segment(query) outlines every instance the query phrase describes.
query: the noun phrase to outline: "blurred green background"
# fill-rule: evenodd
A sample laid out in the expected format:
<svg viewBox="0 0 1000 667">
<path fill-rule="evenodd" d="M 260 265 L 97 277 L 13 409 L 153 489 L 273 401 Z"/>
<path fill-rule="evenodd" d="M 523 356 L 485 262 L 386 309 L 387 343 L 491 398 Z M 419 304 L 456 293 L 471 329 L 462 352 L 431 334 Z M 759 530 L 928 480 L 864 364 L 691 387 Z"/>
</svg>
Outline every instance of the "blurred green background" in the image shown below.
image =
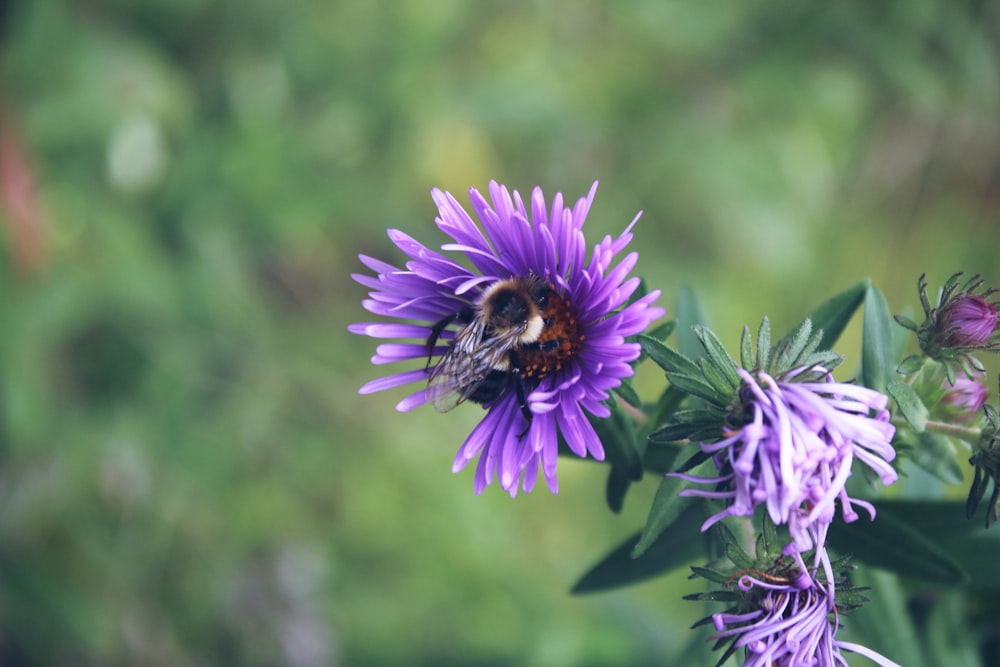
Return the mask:
<svg viewBox="0 0 1000 667">
<path fill-rule="evenodd" d="M 1000 219 L 1000 5 L 986 1 L 784 2 L 410 1 L 3 0 L 0 70 L 0 665 L 672 665 L 705 609 L 678 598 L 700 587 L 679 574 L 616 593 L 576 598 L 567 591 L 584 570 L 642 523 L 658 480 L 649 478 L 633 490 L 620 517 L 603 505 L 604 467 L 564 459 L 557 497 L 543 489 L 511 501 L 498 487 L 474 497 L 471 470 L 450 474 L 452 455 L 480 416 L 472 405 L 443 416 L 427 409 L 400 415 L 392 407 L 407 391 L 360 397 L 356 387 L 386 371 L 367 364 L 376 342 L 347 334 L 347 324 L 371 319 L 359 306 L 365 290 L 350 280 L 359 252 L 400 262 L 383 230 L 398 227 L 433 247 L 442 243 L 428 189 L 441 186 L 459 197 L 494 178 L 526 193 L 536 184 L 574 200 L 601 181 L 588 226 L 593 238 L 620 231 L 640 208 L 638 269 L 672 311 L 681 285 L 693 285 L 724 342 L 735 346 L 741 326 L 768 314 L 781 331 L 826 297 L 867 275 L 883 288 L 894 311 L 914 311 L 919 273 L 935 288 L 954 271 L 979 272 L 1000 286 L 997 225 Z M 844 341 L 848 369 L 857 367 L 857 329 Z M 662 383 L 642 368 L 639 386 L 649 397 Z"/>
</svg>

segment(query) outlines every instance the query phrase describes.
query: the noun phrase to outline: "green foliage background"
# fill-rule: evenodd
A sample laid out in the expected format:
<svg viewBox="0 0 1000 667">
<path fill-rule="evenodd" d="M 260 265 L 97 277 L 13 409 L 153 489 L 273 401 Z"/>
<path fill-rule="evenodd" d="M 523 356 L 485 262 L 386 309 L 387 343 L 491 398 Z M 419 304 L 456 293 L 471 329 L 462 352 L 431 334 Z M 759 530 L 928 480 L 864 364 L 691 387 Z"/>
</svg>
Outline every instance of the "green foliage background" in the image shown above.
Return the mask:
<svg viewBox="0 0 1000 667">
<path fill-rule="evenodd" d="M 734 350 L 741 326 L 767 315 L 781 331 L 822 300 L 867 275 L 885 292 L 893 311 L 914 313 L 920 272 L 935 286 L 959 269 L 1000 284 L 997 233 L 1000 181 L 1000 8 L 996 3 L 899 0 L 877 3 L 500 1 L 57 0 L 7 2 L 0 53 L 0 112 L 25 150 L 36 181 L 45 254 L 26 269 L 5 211 L 0 287 L 0 665 L 672 664 L 694 635 L 686 628 L 706 610 L 678 598 L 700 586 L 679 574 L 625 591 L 577 599 L 566 593 L 577 577 L 612 545 L 641 526 L 658 480 L 646 479 L 616 518 L 603 505 L 604 467 L 561 461 L 559 496 L 540 490 L 512 501 L 498 488 L 474 497 L 471 470 L 451 475 L 451 457 L 479 416 L 472 405 L 443 416 L 426 409 L 403 415 L 392 409 L 405 392 L 360 397 L 356 387 L 386 371 L 367 364 L 375 343 L 346 333 L 347 324 L 364 319 L 357 252 L 400 262 L 383 230 L 394 226 L 436 247 L 430 186 L 463 193 L 494 178 L 526 193 L 536 184 L 574 199 L 602 181 L 588 226 L 594 238 L 621 230 L 640 208 L 638 270 L 672 311 L 681 285 L 694 285 L 722 339 Z M 857 368 L 857 336 L 848 334 L 846 368 Z M 640 374 L 640 392 L 661 387 L 658 374 Z"/>
</svg>

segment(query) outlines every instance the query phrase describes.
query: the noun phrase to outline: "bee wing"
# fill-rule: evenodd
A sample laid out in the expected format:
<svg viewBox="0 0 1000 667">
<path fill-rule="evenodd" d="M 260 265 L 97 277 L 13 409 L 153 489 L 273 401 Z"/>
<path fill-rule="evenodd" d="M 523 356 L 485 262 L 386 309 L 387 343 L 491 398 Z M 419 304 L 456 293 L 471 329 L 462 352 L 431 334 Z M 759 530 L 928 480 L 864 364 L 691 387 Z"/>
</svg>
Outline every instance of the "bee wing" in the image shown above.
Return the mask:
<svg viewBox="0 0 1000 667">
<path fill-rule="evenodd" d="M 504 362 L 504 355 L 508 353 L 513 342 L 510 337 L 499 336 L 484 340 L 485 324 L 477 319 L 459 331 L 449 348 L 431 371 L 427 389 L 428 400 L 441 413 L 452 409 L 472 395 L 496 366 Z"/>
</svg>

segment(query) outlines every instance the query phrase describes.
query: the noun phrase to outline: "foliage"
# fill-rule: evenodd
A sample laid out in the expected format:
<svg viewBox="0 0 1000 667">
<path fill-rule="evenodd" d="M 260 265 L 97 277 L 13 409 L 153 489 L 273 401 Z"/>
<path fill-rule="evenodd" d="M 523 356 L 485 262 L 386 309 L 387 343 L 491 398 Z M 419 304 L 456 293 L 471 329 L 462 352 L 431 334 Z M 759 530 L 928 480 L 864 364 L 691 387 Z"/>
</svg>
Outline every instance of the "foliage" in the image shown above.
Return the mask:
<svg viewBox="0 0 1000 667">
<path fill-rule="evenodd" d="M 354 390 L 371 377 L 366 342 L 346 333 L 363 292 L 348 281 L 359 252 L 386 255 L 385 226 L 404 227 L 417 238 L 431 231 L 430 186 L 457 191 L 493 178 L 578 192 L 599 177 L 602 195 L 589 224 L 595 234 L 621 230 L 623 212 L 642 208 L 640 274 L 667 293 L 676 350 L 694 361 L 702 348 L 690 324 L 711 322 L 724 348 L 737 351 L 740 327 L 768 312 L 775 332 L 791 331 L 811 311 L 813 326 L 832 335 L 813 304 L 868 275 L 892 305 L 911 303 L 915 275 L 941 279 L 962 268 L 997 285 L 992 206 L 997 190 L 1000 14 L 991 3 L 902 2 L 851 4 L 600 2 L 307 2 L 174 0 L 0 1 L 0 657 L 2 665 L 125 664 L 695 664 L 678 657 L 702 648 L 684 629 L 704 612 L 675 602 L 697 589 L 677 575 L 609 595 L 570 599 L 564 593 L 599 554 L 594 547 L 644 525 L 649 533 L 687 514 L 654 501 L 659 473 L 676 468 L 674 451 L 646 446 L 644 481 L 636 483 L 632 451 L 624 447 L 612 468 L 565 463 L 560 496 L 469 498 L 469 479 L 447 475 L 453 451 L 476 414 L 391 416 L 392 398 L 359 400 Z M 969 605 L 995 588 L 987 555 L 994 539 L 979 516 L 943 550 L 918 560 L 942 581 L 986 582 L 979 595 L 965 582 L 932 606 L 909 579 L 879 582 L 873 623 L 850 623 L 852 633 L 909 621 L 902 610 L 915 607 L 929 664 L 959 664 L 949 637 L 980 638 L 989 612 Z M 920 536 L 958 528 L 940 514 L 959 501 L 947 466 L 907 467 L 925 505 L 878 510 Z M 847 374 L 864 358 L 856 318 L 841 331 Z M 621 404 L 641 402 L 661 377 L 647 361 Z M 865 642 L 887 654 L 911 635 L 886 631 Z M 659 426 L 684 396 L 674 391 L 654 404 Z M 893 377 L 877 360 L 861 369 L 865 378 Z M 615 516 L 592 491 L 606 481 Z M 645 555 L 678 553 L 660 538 Z"/>
</svg>

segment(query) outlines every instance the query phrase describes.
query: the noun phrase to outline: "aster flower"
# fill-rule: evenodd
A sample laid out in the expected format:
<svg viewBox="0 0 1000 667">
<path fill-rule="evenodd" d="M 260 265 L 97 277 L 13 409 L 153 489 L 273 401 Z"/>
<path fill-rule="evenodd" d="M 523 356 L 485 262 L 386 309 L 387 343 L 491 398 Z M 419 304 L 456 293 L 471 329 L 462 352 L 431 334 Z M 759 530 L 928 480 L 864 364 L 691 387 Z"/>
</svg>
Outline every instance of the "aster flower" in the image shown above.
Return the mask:
<svg viewBox="0 0 1000 667">
<path fill-rule="evenodd" d="M 389 230 L 389 238 L 409 258 L 405 270 L 362 254 L 359 259 L 377 275 L 354 275 L 353 279 L 372 290 L 363 305 L 369 312 L 398 321 L 353 324 L 348 330 L 376 338 L 404 338 L 418 341 L 378 345 L 373 364 L 416 361 L 416 367 L 366 383 L 359 392 L 366 394 L 414 383 L 426 384 L 435 370 L 435 357 L 445 356 L 492 286 L 513 279 L 543 281 L 547 288 L 544 330 L 522 335 L 509 346 L 529 359 L 519 377 L 493 392 L 465 392 L 449 405 L 434 400 L 425 385 L 396 405 L 403 412 L 431 401 L 444 410 L 465 398 L 482 403 L 488 412 L 459 449 L 452 467 L 457 472 L 478 456 L 474 485 L 478 494 L 498 477 L 500 486 L 515 496 L 520 483 L 525 492 L 532 490 L 540 467 L 551 492 L 558 491 L 556 472 L 559 434 L 576 455 L 604 460 L 604 449 L 587 416 L 607 417 L 609 392 L 634 372 L 629 364 L 639 358 L 639 344 L 625 341 L 665 313 L 653 305 L 659 291 L 631 300 L 641 281 L 629 276 L 639 256 L 634 251 L 618 259 L 632 238 L 631 230 L 639 216 L 616 239 L 608 236 L 594 246 L 589 258 L 582 229 L 598 185 L 572 207 L 564 206 L 562 194 L 556 194 L 549 209 L 538 187 L 526 205 L 518 193 L 491 181 L 488 202 L 475 188 L 469 191 L 475 221 L 450 194 L 434 189 L 431 194 L 439 210 L 436 225 L 454 241 L 441 246 L 447 254 L 437 253 L 398 230 Z M 514 365 L 505 357 L 504 368 Z"/>
<path fill-rule="evenodd" d="M 714 614 L 697 625 L 710 621 L 715 629 L 716 648 L 730 644 L 717 665 L 722 664 L 740 648 L 744 651 L 743 667 L 771 667 L 777 665 L 789 667 L 848 667 L 841 651 L 848 651 L 864 655 L 883 667 L 899 667 L 896 663 L 863 646 L 835 639 L 842 612 L 857 607 L 863 599 L 856 588 L 849 585 L 846 578 L 846 560 L 834 565 L 821 544 L 815 551 L 813 565 L 810 569 L 796 550 L 771 562 L 766 569 L 745 569 L 725 579 L 727 591 L 689 596 L 688 599 L 728 600 L 735 603 L 728 611 Z M 715 572 L 702 567 L 696 573 L 720 581 Z M 835 584 L 835 571 L 839 579 Z"/>
<path fill-rule="evenodd" d="M 978 417 L 988 398 L 988 391 L 983 381 L 984 374 L 976 372 L 972 377 L 960 376 L 956 377 L 954 383 L 945 381 L 944 392 L 940 400 L 942 406 L 947 416 L 958 422 L 969 422 Z"/>
<path fill-rule="evenodd" d="M 998 303 L 995 299 L 996 289 L 985 287 L 984 281 L 977 275 L 960 284 L 961 273 L 955 273 L 943 286 L 936 304 L 932 306 L 928 296 L 925 276 L 921 275 L 918 281 L 918 291 L 926 319 L 919 325 L 902 315 L 896 315 L 897 322 L 916 333 L 922 353 L 928 358 L 943 363 L 950 380 L 954 382 L 955 368 L 961 369 L 970 378 L 975 370 L 981 372 L 985 370 L 981 362 L 972 355 L 979 351 L 1000 351 L 1000 330 L 998 326 Z M 900 367 L 901 372 L 912 372 L 922 367 L 921 361 L 915 354 L 903 361 Z"/>
<path fill-rule="evenodd" d="M 764 371 L 750 372 L 741 368 L 735 369 L 742 382 L 728 420 L 738 425 L 725 427 L 720 441 L 700 444 L 703 452 L 711 455 L 720 473 L 716 478 L 677 474 L 690 482 L 715 485 L 715 490 L 688 488 L 679 495 L 726 500 L 728 506 L 705 521 L 702 530 L 728 516 L 748 516 L 762 503 L 775 525 L 787 524 L 796 546 L 803 551 L 815 547 L 820 532 L 833 520 L 836 499 L 840 499 L 842 516 L 847 523 L 859 518 L 853 507 L 859 505 L 874 519 L 875 511 L 871 503 L 848 496 L 845 486 L 856 458 L 876 472 L 886 486 L 899 478 L 890 464 L 896 454 L 890 443 L 896 429 L 889 423 L 886 395 L 861 386 L 836 382 L 823 367 L 792 369 L 779 381 Z"/>
</svg>

